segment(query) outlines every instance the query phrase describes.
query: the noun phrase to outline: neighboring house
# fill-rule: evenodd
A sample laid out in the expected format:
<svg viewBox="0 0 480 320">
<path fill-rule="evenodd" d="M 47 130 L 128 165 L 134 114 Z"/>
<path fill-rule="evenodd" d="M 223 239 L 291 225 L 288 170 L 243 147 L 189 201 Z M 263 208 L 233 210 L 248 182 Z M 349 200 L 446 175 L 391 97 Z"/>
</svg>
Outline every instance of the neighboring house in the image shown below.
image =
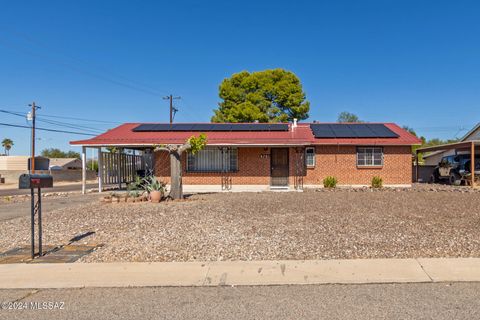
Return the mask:
<svg viewBox="0 0 480 320">
<path fill-rule="evenodd" d="M 420 140 L 394 123 L 345 123 L 341 124 L 317 123 L 295 123 L 286 124 L 264 124 L 260 123 L 238 124 L 197 124 L 193 123 L 173 124 L 156 124 L 126 123 L 89 140 L 74 141 L 70 144 L 83 146 L 82 153 L 88 148 L 99 148 L 112 146 L 142 151 L 148 155 L 156 144 L 182 144 L 190 137 L 204 132 L 207 137 L 207 147 L 194 155 L 189 153 L 183 154 L 183 185 L 188 186 L 197 186 L 196 190 L 265 190 L 278 188 L 289 189 L 323 185 L 323 179 L 328 176 L 336 176 L 339 185 L 370 185 L 374 176 L 381 176 L 385 185 L 412 185 L 412 162 L 411 145 L 421 145 Z M 170 172 L 169 158 L 167 152 L 155 152 L 154 174 L 168 183 Z"/>
<path fill-rule="evenodd" d="M 50 158 L 50 162 L 49 169 L 52 170 L 81 170 L 82 168 L 82 163 L 80 159 L 76 158 Z"/>
<path fill-rule="evenodd" d="M 451 149 L 443 151 L 436 151 L 423 155 L 424 165 L 431 166 L 436 166 L 444 156 L 455 155 L 455 149 Z M 471 141 L 476 140 L 480 140 L 480 123 L 475 126 L 466 134 L 458 141 L 460 142 Z M 458 152 L 461 153 L 469 153 L 467 152 Z"/>
<path fill-rule="evenodd" d="M 15 170 L 18 171 L 25 171 L 29 170 L 29 164 L 30 156 L 2 156 L 0 159 L 0 170 L 4 170 L 11 171 Z M 49 170 L 49 159 L 41 156 L 35 156 L 35 170 Z"/>
</svg>

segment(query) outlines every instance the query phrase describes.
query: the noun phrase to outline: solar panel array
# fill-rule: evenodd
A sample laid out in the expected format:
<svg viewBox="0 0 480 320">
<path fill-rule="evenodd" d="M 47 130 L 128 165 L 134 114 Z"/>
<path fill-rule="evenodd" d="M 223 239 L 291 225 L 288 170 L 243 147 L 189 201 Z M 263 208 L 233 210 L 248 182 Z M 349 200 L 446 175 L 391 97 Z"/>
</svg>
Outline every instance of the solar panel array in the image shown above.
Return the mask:
<svg viewBox="0 0 480 320">
<path fill-rule="evenodd" d="M 255 123 L 249 124 L 244 123 L 240 124 L 213 123 L 197 124 L 183 123 L 169 124 L 161 123 L 163 124 L 141 124 L 133 129 L 134 132 L 176 132 L 183 131 L 187 132 L 196 131 L 202 132 L 217 131 L 227 132 L 234 131 L 287 131 L 289 130 L 288 124 Z"/>
<path fill-rule="evenodd" d="M 310 127 L 316 139 L 317 138 L 396 138 L 400 136 L 388 128 L 383 124 L 311 124 Z"/>
</svg>

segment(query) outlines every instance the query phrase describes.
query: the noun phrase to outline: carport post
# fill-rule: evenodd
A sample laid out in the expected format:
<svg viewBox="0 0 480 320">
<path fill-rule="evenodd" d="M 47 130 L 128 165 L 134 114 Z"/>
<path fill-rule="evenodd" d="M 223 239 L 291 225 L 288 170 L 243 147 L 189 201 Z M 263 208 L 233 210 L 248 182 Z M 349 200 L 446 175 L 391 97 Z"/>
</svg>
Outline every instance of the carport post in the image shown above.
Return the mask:
<svg viewBox="0 0 480 320">
<path fill-rule="evenodd" d="M 102 148 L 100 147 L 96 150 L 98 150 L 98 162 L 97 160 L 98 168 L 98 191 L 100 194 L 103 190 L 103 163 Z"/>
<path fill-rule="evenodd" d="M 475 143 L 473 142 L 471 142 L 471 175 L 472 183 L 471 181 L 472 188 L 475 187 Z"/>
<path fill-rule="evenodd" d="M 85 194 L 86 192 L 86 154 L 86 147 L 84 146 L 82 146 L 82 155 L 81 153 L 82 161 L 82 194 Z"/>
</svg>

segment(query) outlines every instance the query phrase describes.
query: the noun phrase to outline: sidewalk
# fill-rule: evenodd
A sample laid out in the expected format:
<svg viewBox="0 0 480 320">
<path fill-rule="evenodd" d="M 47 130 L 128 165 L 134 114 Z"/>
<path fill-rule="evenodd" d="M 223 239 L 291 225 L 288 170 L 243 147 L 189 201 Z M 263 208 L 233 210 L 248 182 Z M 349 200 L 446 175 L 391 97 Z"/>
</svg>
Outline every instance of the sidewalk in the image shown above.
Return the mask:
<svg viewBox="0 0 480 320">
<path fill-rule="evenodd" d="M 62 264 L 12 264 L 0 265 L 0 289 L 25 288 L 66 288 L 89 287 L 140 287 L 163 286 L 216 286 L 263 285 L 327 284 L 403 283 L 480 281 L 480 258 L 425 259 L 368 259 L 346 260 L 272 261 L 199 262 L 135 263 L 84 263 Z"/>
</svg>

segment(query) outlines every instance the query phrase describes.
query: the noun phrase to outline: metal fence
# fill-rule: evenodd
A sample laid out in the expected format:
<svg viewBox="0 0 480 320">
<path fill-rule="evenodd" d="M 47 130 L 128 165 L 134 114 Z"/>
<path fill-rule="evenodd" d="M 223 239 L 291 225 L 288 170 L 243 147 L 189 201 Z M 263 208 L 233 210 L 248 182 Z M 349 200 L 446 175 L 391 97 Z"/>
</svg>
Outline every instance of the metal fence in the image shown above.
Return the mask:
<svg viewBox="0 0 480 320">
<path fill-rule="evenodd" d="M 102 179 L 103 184 L 110 185 L 118 184 L 121 188 L 122 183 L 128 183 L 133 182 L 138 171 L 145 171 L 145 161 L 143 156 L 120 153 L 101 152 L 100 155 L 101 159 L 99 162 L 99 174 Z"/>
</svg>

